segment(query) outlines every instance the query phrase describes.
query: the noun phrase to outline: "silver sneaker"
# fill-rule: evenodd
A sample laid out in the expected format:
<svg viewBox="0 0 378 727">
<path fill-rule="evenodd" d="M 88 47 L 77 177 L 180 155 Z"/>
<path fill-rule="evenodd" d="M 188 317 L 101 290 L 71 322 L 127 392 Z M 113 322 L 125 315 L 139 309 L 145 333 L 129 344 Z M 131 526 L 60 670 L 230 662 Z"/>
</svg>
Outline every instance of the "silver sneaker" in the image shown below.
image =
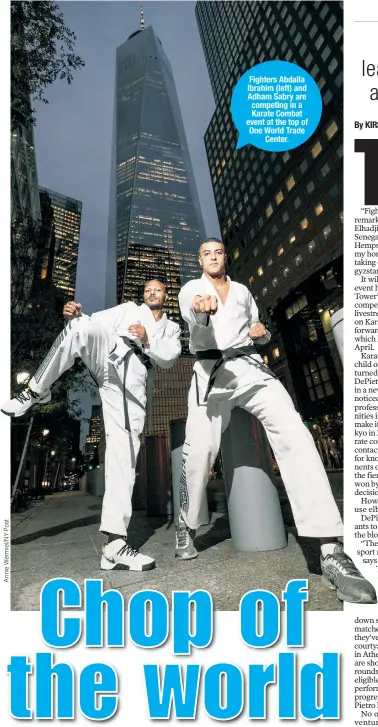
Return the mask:
<svg viewBox="0 0 378 727">
<path fill-rule="evenodd" d="M 11 417 L 17 417 L 21 416 L 27 412 L 29 408 L 36 404 L 46 404 L 51 401 L 51 389 L 46 389 L 40 394 L 35 393 L 29 386 L 19 394 L 2 405 L 1 412 Z"/>
<path fill-rule="evenodd" d="M 188 527 L 180 516 L 176 528 L 176 543 L 175 556 L 183 560 L 187 560 L 196 558 L 199 555 L 193 543 L 196 532 Z"/>
<path fill-rule="evenodd" d="M 364 578 L 355 565 L 350 557 L 344 553 L 341 545 L 336 547 L 334 553 L 321 558 L 322 582 L 325 586 L 332 590 L 336 590 L 338 599 L 353 603 L 371 604 L 377 602 L 376 592 L 372 584 Z"/>
</svg>

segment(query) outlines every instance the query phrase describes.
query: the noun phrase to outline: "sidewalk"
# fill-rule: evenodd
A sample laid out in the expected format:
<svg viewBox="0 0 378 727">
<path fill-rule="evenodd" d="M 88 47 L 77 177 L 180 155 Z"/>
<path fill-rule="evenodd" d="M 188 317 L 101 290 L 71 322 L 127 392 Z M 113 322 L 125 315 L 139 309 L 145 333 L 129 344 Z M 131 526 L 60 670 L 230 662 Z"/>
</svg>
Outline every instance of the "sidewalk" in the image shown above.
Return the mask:
<svg viewBox="0 0 378 727">
<path fill-rule="evenodd" d="M 25 511 L 12 515 L 11 584 L 13 610 L 39 610 L 40 589 L 47 580 L 57 577 L 66 577 L 74 580 L 82 587 L 84 579 L 103 578 L 105 588 L 116 588 L 124 595 L 126 605 L 129 598 L 135 591 L 146 588 L 160 590 L 170 601 L 172 590 L 206 588 L 212 595 L 217 610 L 238 610 L 240 599 L 246 591 L 258 588 L 271 590 L 279 597 L 289 579 L 308 578 L 310 590 L 309 609 L 314 610 L 342 610 L 342 605 L 333 592 L 322 586 L 319 568 L 319 547 L 316 541 L 301 538 L 298 542 L 289 527 L 288 547 L 282 550 L 263 553 L 241 553 L 234 550 L 230 537 L 226 514 L 213 514 L 210 526 L 199 529 L 196 545 L 201 552 L 198 559 L 183 563 L 174 558 L 174 526 L 168 527 L 164 519 L 148 518 L 140 511 L 133 515 L 129 531 L 131 543 L 156 559 L 157 569 L 142 573 L 123 571 L 103 572 L 99 569 L 103 536 L 98 532 L 102 499 L 80 492 L 67 492 L 48 496 Z M 285 521 L 291 523 L 287 508 L 283 501 Z"/>
</svg>

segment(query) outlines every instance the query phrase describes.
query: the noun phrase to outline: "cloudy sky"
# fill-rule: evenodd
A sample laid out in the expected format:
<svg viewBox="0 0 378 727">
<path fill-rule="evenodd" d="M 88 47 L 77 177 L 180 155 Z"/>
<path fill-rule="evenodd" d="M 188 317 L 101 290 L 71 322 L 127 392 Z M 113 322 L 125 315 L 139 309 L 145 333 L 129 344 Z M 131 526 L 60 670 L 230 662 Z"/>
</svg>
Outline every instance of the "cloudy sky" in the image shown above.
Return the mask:
<svg viewBox="0 0 378 727">
<path fill-rule="evenodd" d="M 76 296 L 88 314 L 104 307 L 104 270 L 108 215 L 112 119 L 115 73 L 115 51 L 139 25 L 141 3 L 128 0 L 109 1 L 99 0 L 66 0 L 58 4 L 67 24 L 77 35 L 76 51 L 86 63 L 85 68 L 77 72 L 71 87 L 62 81 L 56 81 L 47 91 L 48 105 L 38 104 L 35 137 L 39 184 L 82 201 L 83 211 Z M 215 107 L 194 13 L 195 2 L 150 1 L 143 4 L 146 27 L 152 24 L 172 65 L 207 234 L 219 235 L 219 230 L 203 138 Z"/>
</svg>

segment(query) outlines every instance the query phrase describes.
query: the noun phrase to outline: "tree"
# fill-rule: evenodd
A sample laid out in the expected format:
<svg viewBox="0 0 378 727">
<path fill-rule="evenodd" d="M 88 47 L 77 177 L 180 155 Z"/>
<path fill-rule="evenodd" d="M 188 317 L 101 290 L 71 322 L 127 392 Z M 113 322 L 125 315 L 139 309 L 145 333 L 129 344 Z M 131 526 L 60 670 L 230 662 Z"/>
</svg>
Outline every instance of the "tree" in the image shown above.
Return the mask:
<svg viewBox="0 0 378 727">
<path fill-rule="evenodd" d="M 83 61 L 74 51 L 76 36 L 65 24 L 63 14 L 59 12 L 59 5 L 51 0 L 41 1 L 11 1 L 11 113 L 12 129 L 30 124 L 35 124 L 35 110 L 33 103 L 37 101 L 48 103 L 44 90 L 57 79 L 64 79 L 71 85 L 73 78 L 73 73 L 85 65 Z"/>
</svg>

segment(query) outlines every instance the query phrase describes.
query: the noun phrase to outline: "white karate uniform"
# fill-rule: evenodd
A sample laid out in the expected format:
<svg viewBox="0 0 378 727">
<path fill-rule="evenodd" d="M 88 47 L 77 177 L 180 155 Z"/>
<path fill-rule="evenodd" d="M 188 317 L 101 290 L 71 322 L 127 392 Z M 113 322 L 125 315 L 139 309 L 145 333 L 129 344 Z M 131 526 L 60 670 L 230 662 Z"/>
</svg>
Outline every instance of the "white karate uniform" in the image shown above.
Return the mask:
<svg viewBox="0 0 378 727">
<path fill-rule="evenodd" d="M 326 474 L 312 437 L 302 420 L 285 388 L 263 364 L 260 356 L 256 352 L 252 356 L 226 361 L 218 371 L 213 387 L 206 402 L 205 397 L 210 373 L 215 360 L 201 360 L 196 362 L 188 400 L 188 414 L 181 483 L 181 514 L 187 525 L 195 530 L 199 525 L 199 512 L 209 473 L 219 450 L 222 435 L 229 423 L 232 409 L 237 406 L 246 410 L 257 417 L 264 427 L 287 491 L 299 535 L 310 537 L 330 537 L 342 535 L 343 526 Z M 202 275 L 201 279 L 190 281 L 180 290 L 179 299 L 181 313 L 190 330 L 190 349 L 193 354 L 210 349 L 226 350 L 254 345 L 248 334 L 249 328 L 259 320 L 257 307 L 247 287 L 228 279 L 231 285 L 224 305 L 214 287 L 206 276 Z M 218 312 L 212 316 L 192 310 L 193 301 L 196 295 L 212 295 L 218 298 Z M 270 341 L 269 331 L 263 339 L 256 339 L 257 344 Z"/>
<path fill-rule="evenodd" d="M 62 373 L 70 368 L 78 356 L 82 359 L 98 383 L 102 404 L 106 441 L 105 464 L 105 490 L 100 531 L 125 536 L 132 511 L 131 501 L 135 478 L 135 468 L 140 446 L 139 437 L 144 427 L 146 400 L 147 369 L 134 353 L 130 355 L 125 379 L 124 357 L 131 348 L 122 337 L 133 340 L 150 360 L 153 367 L 170 368 L 181 353 L 180 326 L 165 315 L 157 322 L 148 306 L 129 302 L 88 316 L 84 315 L 69 322 L 55 342 L 30 383 L 31 387 L 36 393 L 40 393 L 54 383 Z M 128 327 L 139 322 L 146 328 L 150 348 L 144 348 L 138 338 L 130 334 Z M 129 420 L 129 431 L 125 428 Z"/>
</svg>

